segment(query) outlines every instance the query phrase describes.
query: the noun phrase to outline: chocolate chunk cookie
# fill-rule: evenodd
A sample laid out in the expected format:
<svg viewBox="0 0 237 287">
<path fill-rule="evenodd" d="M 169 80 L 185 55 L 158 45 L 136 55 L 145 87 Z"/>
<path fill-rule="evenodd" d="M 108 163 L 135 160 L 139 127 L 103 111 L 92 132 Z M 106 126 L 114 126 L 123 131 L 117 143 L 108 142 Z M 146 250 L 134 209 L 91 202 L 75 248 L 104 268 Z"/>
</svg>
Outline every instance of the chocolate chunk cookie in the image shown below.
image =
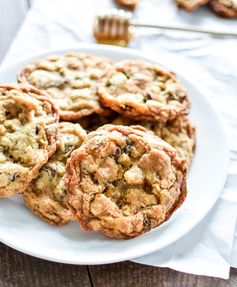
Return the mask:
<svg viewBox="0 0 237 287">
<path fill-rule="evenodd" d="M 50 224 L 57 225 L 62 225 L 68 223 L 73 217 L 73 216 L 67 205 L 67 190 L 64 184 L 63 175 L 64 177 L 66 162 L 73 150 L 79 147 L 86 137 L 86 133 L 84 129 L 82 129 L 80 125 L 67 122 L 60 122 L 60 144 L 55 153 L 45 165 L 41 169 L 37 178 L 33 180 L 28 188 L 23 194 L 25 203 L 32 211 L 35 214 Z"/>
<path fill-rule="evenodd" d="M 23 192 L 28 186 L 32 179 L 36 177 L 40 168 L 47 162 L 49 157 L 55 152 L 57 143 L 58 133 L 58 111 L 44 93 L 33 87 L 26 85 L 5 84 L 0 86 L 0 197 L 5 197 Z"/>
<path fill-rule="evenodd" d="M 99 103 L 97 93 L 97 85 L 98 83 L 104 75 L 106 70 L 112 65 L 112 61 L 108 59 L 93 55 L 79 54 L 69 54 L 65 55 L 58 55 L 49 57 L 35 62 L 25 67 L 20 73 L 18 77 L 19 82 L 26 82 L 31 84 L 42 90 L 46 90 L 51 99 L 56 103 L 59 108 L 60 116 L 62 119 L 67 121 L 76 120 L 94 113 L 100 114 L 104 112 L 104 110 Z"/>
<path fill-rule="evenodd" d="M 207 4 L 210 1 L 208 0 L 175 0 L 178 7 L 179 7 L 188 11 L 192 11 L 199 7 L 199 6 Z"/>
<path fill-rule="evenodd" d="M 184 157 L 186 159 L 188 166 L 189 166 L 193 157 L 194 152 L 196 143 L 196 128 L 188 116 L 179 117 L 173 121 L 169 121 L 164 125 L 159 123 L 153 122 L 136 121 L 120 116 L 113 121 L 113 124 L 124 125 L 140 125 L 152 131 L 157 135 L 174 147 L 178 153 L 180 157 Z"/>
<path fill-rule="evenodd" d="M 102 103 L 119 113 L 130 118 L 138 120 L 148 120 L 152 121 L 165 122 L 168 120 L 172 120 L 181 115 L 187 114 L 190 107 L 186 89 L 179 83 L 173 73 L 165 70 L 164 68 L 141 61 L 136 61 L 124 60 L 114 65 L 109 71 L 99 87 L 99 96 Z"/>
<path fill-rule="evenodd" d="M 210 0 L 210 2 L 211 6 L 216 13 L 223 17 L 228 18 L 237 18 L 237 0 Z"/>
<path fill-rule="evenodd" d="M 141 126 L 124 126 L 106 125 L 90 133 L 80 148 L 73 152 L 67 163 L 65 176 L 69 194 L 68 201 L 82 229 L 88 231 L 92 230 L 101 232 L 106 236 L 117 239 L 129 239 L 140 235 L 165 222 L 183 202 L 186 196 L 186 176 L 187 170 L 185 160 L 180 158 L 174 148 Z"/>
</svg>

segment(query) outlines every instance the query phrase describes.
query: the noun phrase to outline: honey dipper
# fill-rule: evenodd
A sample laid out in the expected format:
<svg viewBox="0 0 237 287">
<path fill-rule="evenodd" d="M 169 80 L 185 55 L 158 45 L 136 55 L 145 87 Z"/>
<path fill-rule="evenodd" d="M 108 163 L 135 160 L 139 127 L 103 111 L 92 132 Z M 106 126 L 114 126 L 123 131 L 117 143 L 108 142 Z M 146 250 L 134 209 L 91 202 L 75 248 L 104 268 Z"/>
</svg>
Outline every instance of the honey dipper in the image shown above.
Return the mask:
<svg viewBox="0 0 237 287">
<path fill-rule="evenodd" d="M 216 36 L 231 36 L 236 37 L 237 33 L 233 32 L 223 32 L 214 30 L 199 28 L 191 26 L 186 27 L 182 26 L 176 26 L 156 24 L 148 24 L 132 21 L 132 14 L 128 11 L 113 9 L 109 13 L 101 14 L 96 16 L 93 28 L 93 32 L 94 36 L 99 43 L 108 44 L 123 46 L 127 46 L 128 43 L 132 38 L 133 33 L 132 32 L 134 27 L 153 28 L 168 30 L 190 32 L 208 34 Z"/>
</svg>

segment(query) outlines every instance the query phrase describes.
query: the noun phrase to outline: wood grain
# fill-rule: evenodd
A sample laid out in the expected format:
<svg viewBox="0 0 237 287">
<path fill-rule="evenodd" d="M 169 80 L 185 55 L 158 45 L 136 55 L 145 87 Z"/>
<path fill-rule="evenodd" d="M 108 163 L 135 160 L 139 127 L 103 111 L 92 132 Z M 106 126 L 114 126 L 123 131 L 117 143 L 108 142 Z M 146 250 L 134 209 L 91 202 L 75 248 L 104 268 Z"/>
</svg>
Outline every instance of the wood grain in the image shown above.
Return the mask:
<svg viewBox="0 0 237 287">
<path fill-rule="evenodd" d="M 8 247 L 0 243 L 0 287 L 54 287 L 58 286 L 63 287 L 65 286 L 70 287 L 74 286 L 85 287 L 145 287 L 195 287 L 237 287 L 237 269 L 231 269 L 230 280 L 225 280 L 208 277 L 192 275 L 174 271 L 167 268 L 161 268 L 146 266 L 129 262 L 128 261 L 116 264 L 92 266 L 87 267 L 83 266 L 68 265 L 50 262 L 39 259 L 23 254 Z"/>
<path fill-rule="evenodd" d="M 19 28 L 23 21 L 25 16 L 28 9 L 28 2 L 25 0 L 0 0 L 0 64 L 12 40 L 16 34 Z"/>
<path fill-rule="evenodd" d="M 232 287 L 237 286 L 237 269 L 231 269 L 231 276 L 229 280 L 224 280 L 210 277 L 190 275 L 188 274 L 174 271 L 167 268 L 159 268 L 147 266 L 142 265 L 133 263 L 127 261 L 120 263 L 108 265 L 90 266 L 90 271 L 92 279 L 93 286 L 114 287 L 145 287 L 143 286 L 150 287 L 192 287 Z"/>
<path fill-rule="evenodd" d="M 0 287 L 54 287 L 58 286 L 62 287 L 65 286 L 70 287 L 74 286 L 83 287 L 91 287 L 90 280 L 86 266 L 66 265 L 64 264 L 54 263 L 39 259 L 23 254 L 3 245 L 0 242 Z"/>
</svg>

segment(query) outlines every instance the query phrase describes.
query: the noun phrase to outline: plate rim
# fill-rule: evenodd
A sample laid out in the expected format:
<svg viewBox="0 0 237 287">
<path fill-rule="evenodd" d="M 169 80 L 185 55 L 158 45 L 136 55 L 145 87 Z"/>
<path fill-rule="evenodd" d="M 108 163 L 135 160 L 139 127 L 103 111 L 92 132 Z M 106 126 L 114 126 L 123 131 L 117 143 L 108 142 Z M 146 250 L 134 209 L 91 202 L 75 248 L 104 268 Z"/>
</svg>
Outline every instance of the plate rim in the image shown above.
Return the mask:
<svg viewBox="0 0 237 287">
<path fill-rule="evenodd" d="M 169 240 L 168 244 L 158 249 L 154 247 L 144 251 L 137 252 L 137 255 L 125 255 L 120 258 L 117 258 L 109 260 L 101 260 L 97 262 L 78 260 L 56 257 L 49 254 L 41 254 L 40 252 L 29 250 L 25 247 L 22 247 L 15 242 L 9 241 L 0 230 L 0 242 L 1 242 L 14 249 L 29 255 L 49 261 L 68 264 L 85 265 L 93 264 L 93 265 L 114 263 L 133 259 L 144 256 L 162 249 L 170 245 L 183 237 L 193 230 L 207 215 L 217 202 L 225 183 L 228 173 L 228 169 L 230 157 L 230 153 L 224 127 L 221 119 L 215 108 L 211 104 L 207 97 L 203 96 L 199 89 L 192 83 L 192 81 L 182 76 L 182 73 L 178 72 L 177 74 L 180 79 L 188 82 L 190 86 L 197 91 L 197 93 L 201 96 L 203 101 L 205 101 L 208 107 L 212 112 L 220 128 L 218 133 L 222 134 L 222 140 L 224 148 L 223 151 L 225 162 L 223 162 L 223 175 L 218 194 L 211 202 L 199 218 L 194 223 L 191 228 L 187 228 L 172 240 Z M 124 56 L 129 55 L 137 56 L 138 58 L 153 62 L 167 68 L 165 65 L 159 63 L 157 57 L 152 58 L 145 54 L 143 55 L 141 50 L 117 47 L 107 45 L 89 44 L 78 44 L 77 46 L 60 49 L 52 49 L 42 50 L 41 52 L 33 54 L 28 57 L 22 57 L 16 61 L 12 61 L 8 64 L 3 64 L 0 68 L 0 74 L 7 70 L 14 69 L 14 66 L 21 65 L 22 62 L 28 61 L 29 63 L 33 61 L 44 57 L 50 54 L 55 54 L 75 52 L 75 51 L 80 52 L 96 54 L 96 50 L 106 52 L 124 53 Z"/>
</svg>

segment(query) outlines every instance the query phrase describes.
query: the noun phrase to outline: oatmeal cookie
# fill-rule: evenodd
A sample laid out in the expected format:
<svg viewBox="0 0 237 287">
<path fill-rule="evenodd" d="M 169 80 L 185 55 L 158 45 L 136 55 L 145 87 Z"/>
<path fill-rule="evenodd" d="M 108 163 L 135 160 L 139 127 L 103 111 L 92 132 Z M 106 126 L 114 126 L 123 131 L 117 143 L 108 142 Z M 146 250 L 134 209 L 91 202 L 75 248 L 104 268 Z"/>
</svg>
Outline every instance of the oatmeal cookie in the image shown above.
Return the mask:
<svg viewBox="0 0 237 287">
<path fill-rule="evenodd" d="M 187 11 L 192 11 L 199 7 L 199 6 L 207 4 L 210 0 L 174 0 L 176 1 L 176 5 L 181 8 L 186 10 Z"/>
<path fill-rule="evenodd" d="M 86 133 L 84 129 L 82 129 L 80 125 L 67 122 L 61 122 L 59 126 L 60 128 L 60 144 L 55 153 L 45 165 L 41 169 L 37 178 L 33 180 L 23 195 L 26 206 L 31 209 L 34 214 L 50 224 L 57 225 L 62 225 L 67 223 L 74 218 L 67 205 L 67 190 L 64 184 L 63 175 L 64 177 L 66 162 L 73 150 L 79 147 L 86 138 Z"/>
<path fill-rule="evenodd" d="M 29 83 L 42 90 L 46 90 L 50 97 L 57 105 L 59 109 L 61 119 L 68 121 L 81 119 L 79 118 L 95 113 L 100 114 L 104 112 L 104 110 L 98 101 L 97 88 L 98 83 L 104 75 L 106 70 L 112 65 L 112 61 L 108 59 L 92 55 L 81 54 L 56 55 L 37 61 L 25 67 L 20 73 L 18 77 L 19 82 Z"/>
<path fill-rule="evenodd" d="M 20 84 L 2 84 L 0 87 L 0 197 L 5 197 L 23 192 L 28 186 L 32 179 L 36 177 L 40 168 L 47 162 L 49 157 L 55 152 L 57 143 L 58 133 L 58 111 L 44 93 L 31 86 Z"/>
<path fill-rule="evenodd" d="M 228 18 L 237 18 L 237 0 L 210 0 L 210 2 L 211 6 L 216 13 L 223 17 Z"/>
<path fill-rule="evenodd" d="M 190 107 L 186 89 L 178 82 L 175 75 L 171 72 L 165 70 L 164 68 L 141 61 L 132 60 L 125 60 L 116 64 L 108 71 L 105 79 L 104 79 L 99 87 L 99 96 L 102 103 L 106 106 L 127 117 L 138 120 L 146 120 L 164 122 L 168 120 L 172 120 L 183 114 L 187 114 Z"/>
<path fill-rule="evenodd" d="M 116 0 L 117 4 L 127 9 L 129 9 L 133 10 L 137 7 L 139 0 Z"/>
<path fill-rule="evenodd" d="M 120 117 L 116 118 L 112 123 L 116 125 L 140 125 L 152 131 L 157 135 L 174 147 L 178 153 L 180 157 L 184 157 L 186 160 L 189 167 L 195 150 L 196 140 L 196 128 L 188 116 L 179 117 L 173 121 L 169 121 L 164 125 L 156 122 L 152 122 L 136 121 L 120 116 Z"/>
<path fill-rule="evenodd" d="M 117 239 L 129 239 L 140 235 L 165 222 L 183 202 L 186 196 L 186 178 L 187 170 L 185 160 L 180 158 L 174 148 L 141 126 L 124 126 L 106 125 L 90 133 L 80 148 L 73 152 L 67 163 L 65 177 L 68 188 L 68 202 L 83 230 L 92 231 L 99 231 L 109 237 Z"/>
</svg>

